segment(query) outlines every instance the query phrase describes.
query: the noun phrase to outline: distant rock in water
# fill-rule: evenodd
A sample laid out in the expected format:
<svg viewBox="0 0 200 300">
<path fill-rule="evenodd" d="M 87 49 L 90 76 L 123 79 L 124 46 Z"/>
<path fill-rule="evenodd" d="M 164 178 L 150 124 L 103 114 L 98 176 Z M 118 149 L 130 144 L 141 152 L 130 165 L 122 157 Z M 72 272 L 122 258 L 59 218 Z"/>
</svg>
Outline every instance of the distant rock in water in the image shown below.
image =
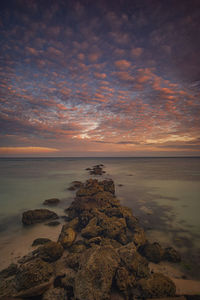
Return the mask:
<svg viewBox="0 0 200 300">
<path fill-rule="evenodd" d="M 60 222 L 58 221 L 52 221 L 45 224 L 45 225 L 54 227 L 55 226 L 61 225 L 60 224 Z"/>
<path fill-rule="evenodd" d="M 32 244 L 32 246 L 35 246 L 42 245 L 51 241 L 50 239 L 46 238 L 38 238 L 34 240 Z"/>
<path fill-rule="evenodd" d="M 85 169 L 90 171 L 90 175 L 104 175 L 102 174 L 107 173 L 103 170 L 103 166 L 101 163 L 100 165 L 96 165 L 92 167 L 92 169 L 89 168 Z"/>
<path fill-rule="evenodd" d="M 68 190 L 73 191 L 74 191 L 80 188 L 83 184 L 81 181 L 74 181 L 70 184 L 72 185 L 68 188 Z"/>
<path fill-rule="evenodd" d="M 60 200 L 56 198 L 50 198 L 52 199 L 48 199 L 43 202 L 43 205 L 52 205 L 50 206 L 56 205 L 61 202 L 60 201 Z"/>
<path fill-rule="evenodd" d="M 36 209 L 34 210 L 29 210 L 24 212 L 22 216 L 22 223 L 25 225 L 29 225 L 42 222 L 51 219 L 51 220 L 56 219 L 58 219 L 58 215 L 54 212 L 47 209 Z"/>
</svg>

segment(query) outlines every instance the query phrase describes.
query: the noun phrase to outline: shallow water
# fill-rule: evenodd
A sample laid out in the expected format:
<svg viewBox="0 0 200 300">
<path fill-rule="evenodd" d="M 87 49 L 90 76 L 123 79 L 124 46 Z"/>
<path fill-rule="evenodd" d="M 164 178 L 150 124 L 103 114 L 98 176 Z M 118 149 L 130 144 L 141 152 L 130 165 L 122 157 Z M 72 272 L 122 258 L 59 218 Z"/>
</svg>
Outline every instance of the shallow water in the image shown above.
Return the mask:
<svg viewBox="0 0 200 300">
<path fill-rule="evenodd" d="M 173 245 L 182 253 L 184 259 L 182 265 L 190 276 L 200 278 L 199 264 L 200 256 L 200 220 L 199 216 L 200 206 L 200 158 L 34 158 L 18 159 L 0 159 L 0 266 L 4 267 L 21 255 L 31 249 L 30 245 L 36 237 L 49 237 L 56 241 L 61 225 L 54 229 L 43 224 L 39 224 L 26 228 L 21 225 L 21 215 L 24 210 L 43 207 L 42 202 L 46 199 L 54 197 L 61 199 L 61 205 L 52 209 L 62 216 L 64 208 L 70 204 L 75 193 L 65 190 L 74 179 L 83 181 L 90 177 L 85 168 L 101 163 L 105 165 L 106 174 L 102 178 L 110 177 L 115 181 L 117 198 L 121 199 L 121 203 L 132 208 L 134 215 L 138 217 L 147 232 L 148 238 L 153 241 L 160 241 L 163 246 Z"/>
</svg>

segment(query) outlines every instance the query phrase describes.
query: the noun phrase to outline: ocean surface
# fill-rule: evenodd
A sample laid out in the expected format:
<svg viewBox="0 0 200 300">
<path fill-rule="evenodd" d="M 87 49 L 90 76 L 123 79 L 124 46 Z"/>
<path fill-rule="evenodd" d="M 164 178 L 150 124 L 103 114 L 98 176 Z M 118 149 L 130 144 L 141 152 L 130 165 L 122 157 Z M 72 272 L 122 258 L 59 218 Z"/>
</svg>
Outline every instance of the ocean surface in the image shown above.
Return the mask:
<svg viewBox="0 0 200 300">
<path fill-rule="evenodd" d="M 33 240 L 38 237 L 48 237 L 56 241 L 61 228 L 62 223 L 56 227 L 50 227 L 44 224 L 40 224 L 24 227 L 21 222 L 22 212 L 29 209 L 44 208 L 42 202 L 46 199 L 55 197 L 61 199 L 61 203 L 55 208 L 50 208 L 63 217 L 64 209 L 73 201 L 74 193 L 67 190 L 73 180 L 84 181 L 91 177 L 85 169 L 97 164 L 104 164 L 106 174 L 97 178 L 111 178 L 115 181 L 116 193 L 122 204 L 131 207 L 134 215 L 138 217 L 146 231 L 148 238 L 152 241 L 158 241 L 164 246 L 173 246 L 181 252 L 183 259 L 181 266 L 191 278 L 200 278 L 200 158 L 193 158 L 0 158 L 0 268 L 4 267 L 32 249 L 31 245 Z"/>
</svg>

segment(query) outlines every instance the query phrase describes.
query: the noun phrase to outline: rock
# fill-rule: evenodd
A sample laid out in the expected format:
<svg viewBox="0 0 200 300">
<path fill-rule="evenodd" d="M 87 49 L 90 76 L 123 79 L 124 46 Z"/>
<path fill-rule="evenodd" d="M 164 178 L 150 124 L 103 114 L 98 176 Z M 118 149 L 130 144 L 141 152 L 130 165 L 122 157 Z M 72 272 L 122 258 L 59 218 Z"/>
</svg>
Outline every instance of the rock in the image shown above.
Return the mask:
<svg viewBox="0 0 200 300">
<path fill-rule="evenodd" d="M 35 246 L 42 245 L 51 241 L 50 239 L 46 238 L 38 238 L 34 240 L 32 244 L 32 246 Z"/>
<path fill-rule="evenodd" d="M 116 284 L 120 292 L 122 292 L 128 299 L 128 297 L 130 293 L 130 288 L 134 285 L 135 277 L 134 275 L 130 275 L 127 269 L 123 267 L 119 267 L 117 270 L 115 277 Z"/>
<path fill-rule="evenodd" d="M 159 243 L 155 242 L 153 243 L 147 243 L 144 245 L 139 247 L 139 253 L 144 256 L 150 261 L 155 263 L 159 263 L 162 259 L 164 251 L 162 247 L 161 247 Z"/>
<path fill-rule="evenodd" d="M 95 244 L 98 245 L 100 245 L 102 241 L 102 237 L 98 236 L 93 238 L 92 238 L 88 240 L 85 240 L 85 244 L 90 247 Z"/>
<path fill-rule="evenodd" d="M 74 285 L 76 273 L 73 269 L 67 268 L 69 269 L 64 270 L 67 272 L 65 272 L 65 276 L 62 277 L 60 281 L 60 285 L 66 289 L 69 289 L 74 287 Z"/>
<path fill-rule="evenodd" d="M 103 235 L 107 237 L 112 239 L 116 239 L 125 228 L 126 226 L 126 222 L 124 218 L 110 217 L 112 218 L 106 216 L 98 221 L 100 227 L 103 229 Z"/>
<path fill-rule="evenodd" d="M 80 259 L 82 255 L 82 253 L 69 253 L 65 259 L 65 264 L 67 267 L 72 269 L 76 271 L 78 270 L 80 263 Z"/>
<path fill-rule="evenodd" d="M 141 295 L 141 297 L 148 298 L 154 298 L 165 297 L 174 296 L 176 292 L 176 288 L 174 282 L 173 284 L 172 280 L 160 273 L 154 273 L 150 278 L 146 279 L 142 279 L 138 281 L 138 287 L 140 291 Z"/>
<path fill-rule="evenodd" d="M 27 263 L 23 264 L 19 267 L 19 271 L 16 276 L 16 288 L 18 292 L 19 293 L 15 296 L 22 297 L 28 297 L 37 296 L 43 294 L 46 289 L 48 289 L 49 285 L 52 283 L 53 269 L 52 265 L 38 258 Z"/>
<path fill-rule="evenodd" d="M 16 275 L 17 271 L 18 271 L 18 267 L 17 264 L 11 263 L 8 267 L 0 271 L 0 278 L 7 278 L 11 276 Z"/>
<path fill-rule="evenodd" d="M 68 225 L 68 227 L 73 229 L 76 230 L 79 228 L 79 218 L 77 217 L 73 219 L 66 224 L 67 227 Z"/>
<path fill-rule="evenodd" d="M 95 165 L 97 166 L 92 166 L 94 167 L 90 170 L 90 174 L 93 175 L 103 175 L 101 174 L 105 173 L 105 171 L 103 171 L 102 167 L 99 165 Z"/>
<path fill-rule="evenodd" d="M 119 263 L 119 257 L 116 252 L 112 247 L 105 246 L 105 247 L 95 246 L 85 251 L 81 257 L 80 262 L 80 267 L 75 278 L 74 291 L 75 298 L 81 300 L 92 300 L 109 299 L 110 292 L 112 281 Z"/>
<path fill-rule="evenodd" d="M 95 217 L 93 218 L 92 218 L 86 227 L 81 231 L 81 235 L 84 237 L 89 239 L 97 236 L 101 234 L 103 230 L 102 227 L 98 226 L 97 225 L 97 218 Z"/>
<path fill-rule="evenodd" d="M 58 217 L 58 215 L 54 212 L 47 209 L 36 209 L 34 210 L 29 210 L 24 212 L 22 216 L 22 222 L 24 225 L 28 225 L 36 223 L 45 221 L 51 219 L 57 219 Z"/>
<path fill-rule="evenodd" d="M 56 198 L 50 198 L 52 199 L 48 199 L 43 202 L 43 205 L 48 205 L 53 206 L 58 204 L 59 202 L 60 204 L 60 200 Z"/>
<path fill-rule="evenodd" d="M 99 184 L 95 183 L 97 184 L 94 184 L 90 186 L 85 186 L 79 189 L 76 193 L 76 195 L 77 197 L 92 196 L 100 192 L 101 192 L 105 191 L 103 190 L 103 186 L 102 188 Z"/>
<path fill-rule="evenodd" d="M 60 225 L 60 222 L 58 221 L 51 221 L 51 222 L 44 224 L 48 226 L 54 226 L 52 227 Z"/>
<path fill-rule="evenodd" d="M 117 249 L 119 255 L 121 259 L 122 265 L 132 274 L 136 277 L 139 278 L 144 278 L 149 276 L 150 275 L 150 271 L 148 265 L 148 261 L 138 253 L 136 248 L 134 244 L 132 243 L 129 244 L 121 247 Z"/>
<path fill-rule="evenodd" d="M 120 248 L 121 246 L 121 244 L 117 241 L 113 239 L 106 238 L 102 238 L 100 244 L 102 246 L 110 246 L 114 248 L 115 249 Z"/>
<path fill-rule="evenodd" d="M 12 295 L 15 295 L 17 291 L 16 290 L 15 282 L 12 277 L 10 278 L 1 278 L 0 281 L 0 299 L 5 300 L 5 299 L 9 299 Z"/>
<path fill-rule="evenodd" d="M 133 235 L 133 239 L 136 246 L 138 247 L 144 245 L 147 241 L 144 230 L 140 227 L 139 226 L 135 227 Z"/>
<path fill-rule="evenodd" d="M 39 257 L 43 260 L 47 262 L 53 262 L 59 259 L 62 255 L 64 250 L 61 244 L 56 242 L 55 242 L 52 241 L 47 243 L 42 246 L 41 246 L 36 250 L 35 250 L 38 254 Z"/>
<path fill-rule="evenodd" d="M 163 259 L 168 261 L 176 263 L 181 261 L 181 256 L 179 252 L 172 247 L 169 247 L 164 249 Z"/>
<path fill-rule="evenodd" d="M 76 233 L 72 228 L 68 227 L 68 224 L 64 225 L 63 226 L 61 232 L 58 239 L 58 242 L 60 242 L 64 248 L 67 248 L 71 246 L 75 240 L 76 238 Z"/>
<path fill-rule="evenodd" d="M 98 183 L 103 186 L 104 190 L 105 191 L 109 192 L 114 195 L 115 195 L 115 187 L 114 183 L 112 179 L 108 179 L 104 180 Z"/>
<path fill-rule="evenodd" d="M 82 185 L 83 187 L 83 183 L 80 181 L 73 181 L 72 184 L 76 189 L 81 187 Z"/>
<path fill-rule="evenodd" d="M 74 181 L 70 184 L 72 184 L 68 189 L 68 190 L 73 191 L 77 189 L 78 189 L 83 186 L 83 183 L 80 181 Z"/>
<path fill-rule="evenodd" d="M 70 191 L 75 191 L 77 189 L 73 186 L 71 186 L 66 189 Z"/>
<path fill-rule="evenodd" d="M 86 246 L 82 240 L 80 240 L 78 241 L 72 245 L 69 249 L 70 252 L 77 253 L 81 253 L 86 250 Z"/>
<path fill-rule="evenodd" d="M 66 291 L 62 288 L 51 288 L 45 292 L 42 297 L 42 300 L 68 300 Z"/>
</svg>

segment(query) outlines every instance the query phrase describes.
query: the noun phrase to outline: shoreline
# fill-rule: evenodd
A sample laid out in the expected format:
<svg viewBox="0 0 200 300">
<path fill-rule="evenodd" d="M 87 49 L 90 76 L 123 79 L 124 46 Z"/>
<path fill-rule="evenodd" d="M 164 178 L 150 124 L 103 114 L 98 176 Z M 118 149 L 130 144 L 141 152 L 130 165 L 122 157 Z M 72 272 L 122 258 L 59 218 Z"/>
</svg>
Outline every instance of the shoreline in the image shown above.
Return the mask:
<svg viewBox="0 0 200 300">
<path fill-rule="evenodd" d="M 106 247 L 113 247 L 112 243 L 108 243 L 104 244 L 104 238 L 111 238 L 111 240 L 116 241 L 122 245 L 115 246 L 116 249 L 125 247 L 130 243 L 134 243 L 134 244 L 129 252 L 134 250 L 137 255 L 141 255 L 140 254 L 139 248 L 148 243 L 144 234 L 141 228 L 136 221 L 134 216 L 130 214 L 130 208 L 123 212 L 120 212 L 121 215 L 116 215 L 116 212 L 109 212 L 110 215 L 106 215 L 106 218 L 112 218 L 115 225 L 112 228 L 112 230 L 117 230 L 117 234 L 113 234 L 113 231 L 111 232 L 108 224 L 105 224 L 105 216 L 102 220 L 102 213 L 108 214 L 108 209 L 115 208 L 119 210 L 123 209 L 123 206 L 120 204 L 115 196 L 115 190 L 114 183 L 112 179 L 104 180 L 105 183 L 101 183 L 100 181 L 95 181 L 95 179 L 92 179 L 85 182 L 87 183 L 81 183 L 78 187 L 74 187 L 74 191 L 76 191 L 76 197 L 67 210 L 68 216 L 68 220 L 65 225 L 61 224 L 56 228 L 56 227 L 53 228 L 54 234 L 53 239 L 51 234 L 49 237 L 56 245 L 56 240 L 58 239 L 58 243 L 64 248 L 64 254 L 66 251 L 70 251 L 71 247 L 84 239 L 86 240 L 83 249 L 89 249 L 97 247 L 99 252 Z M 177 288 L 176 294 L 172 294 L 168 295 L 167 292 L 162 296 L 187 295 L 195 295 L 199 294 L 198 286 L 200 283 L 200 281 L 191 280 L 187 279 L 183 279 L 184 273 L 179 272 L 168 263 L 162 261 L 157 264 L 153 264 L 152 262 L 148 263 L 150 268 L 150 272 L 156 273 L 160 272 L 169 277 L 175 284 Z M 87 168 L 91 175 L 100 176 L 103 174 L 103 165 L 93 166 L 93 169 Z M 130 220 L 135 223 L 130 226 L 128 230 L 131 228 L 136 231 L 137 234 L 131 236 L 130 231 L 124 235 L 126 231 L 127 220 Z M 74 238 L 71 244 L 66 246 L 66 237 L 70 238 L 69 237 L 69 228 L 72 228 L 74 236 Z M 124 289 L 120 288 L 120 283 L 118 283 L 117 287 L 120 294 L 125 295 L 130 292 L 130 284 Z M 83 214 L 86 212 L 86 220 L 81 220 L 81 224 L 80 221 L 79 215 L 77 215 L 77 212 Z M 98 223 L 93 223 L 92 227 L 87 228 L 92 220 L 95 218 L 99 219 Z M 39 224 L 30 226 L 35 226 L 35 237 L 38 236 L 37 232 L 37 228 L 43 228 Z M 98 210 L 92 216 L 88 214 L 89 210 L 87 209 Z M 88 199 L 92 198 L 90 197 L 97 197 L 93 204 L 90 199 L 88 205 Z M 137 271 L 135 275 L 136 277 L 136 282 L 140 282 L 140 277 L 137 277 Z M 86 201 L 81 210 L 77 205 L 83 205 L 85 200 Z M 139 291 L 145 288 L 137 283 L 139 286 Z M 91 244 L 87 244 L 90 240 L 95 239 Z M 82 237 L 77 242 L 77 235 Z M 59 239 L 58 237 L 61 227 L 62 227 L 61 233 Z M 27 246 L 30 241 L 30 237 L 27 241 Z M 145 275 L 144 278 L 148 277 L 152 275 Z M 63 253 L 58 259 L 62 259 Z M 102 194 L 101 199 L 97 196 Z M 91 193 L 92 188 L 94 193 L 92 195 Z M 100 223 L 100 229 L 95 227 L 99 227 L 99 221 Z M 79 288 L 78 293 L 82 293 Z M 75 292 L 77 289 L 76 284 L 75 286 Z M 126 265 L 127 270 L 130 268 Z M 36 257 L 40 258 L 40 254 Z M 25 260 L 25 264 L 29 262 Z M 29 249 L 32 248 L 30 244 Z M 77 222 L 77 216 L 79 219 Z M 94 233 L 94 227 L 96 231 Z M 63 232 L 63 238 L 61 237 Z M 20 253 L 23 255 L 23 251 Z M 29 260 L 35 259 L 35 257 Z M 80 199 L 77 201 L 78 197 Z M 101 235 L 102 239 L 100 240 Z M 121 222 L 119 225 L 119 221 Z M 117 280 L 115 277 L 115 281 Z M 124 219 L 125 221 L 121 220 Z"/>
</svg>

